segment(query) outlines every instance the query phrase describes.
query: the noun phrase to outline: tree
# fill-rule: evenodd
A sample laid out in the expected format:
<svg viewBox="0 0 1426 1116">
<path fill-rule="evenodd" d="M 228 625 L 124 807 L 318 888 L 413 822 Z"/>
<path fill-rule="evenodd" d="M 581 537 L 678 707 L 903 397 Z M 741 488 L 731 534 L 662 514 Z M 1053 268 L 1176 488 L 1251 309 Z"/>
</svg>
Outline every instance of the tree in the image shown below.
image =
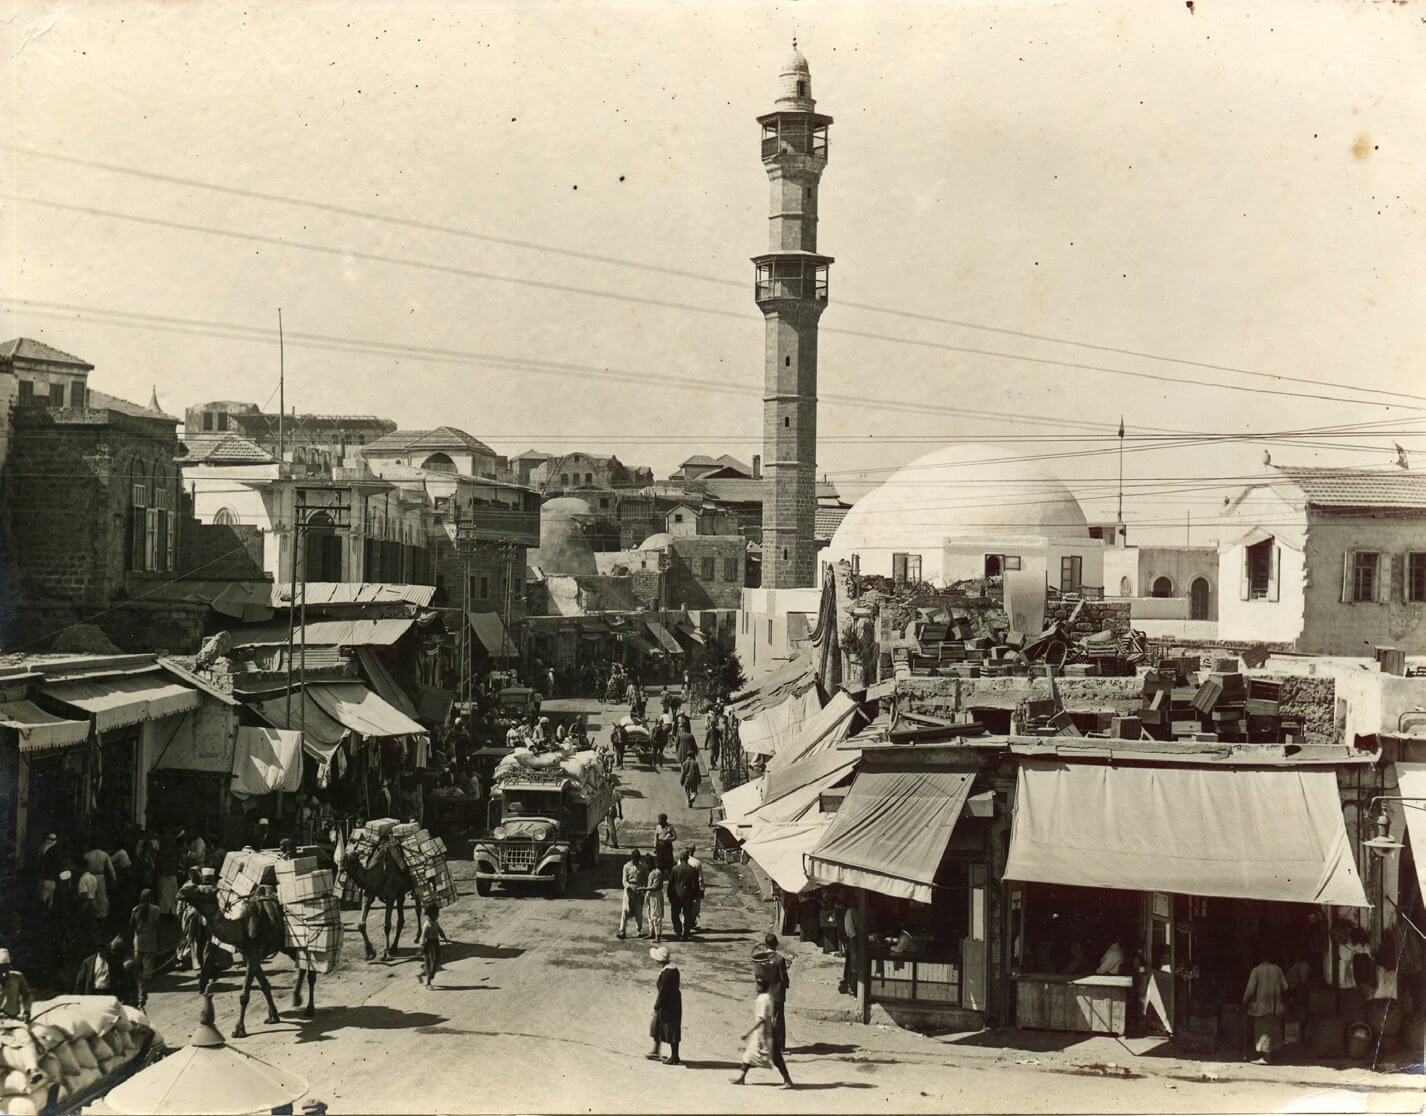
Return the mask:
<svg viewBox="0 0 1426 1116">
<path fill-rule="evenodd" d="M 745 675 L 735 652 L 714 640 L 695 651 L 690 667 L 693 695 L 705 703 L 716 697 L 722 697 L 737 691 L 744 685 Z"/>
</svg>

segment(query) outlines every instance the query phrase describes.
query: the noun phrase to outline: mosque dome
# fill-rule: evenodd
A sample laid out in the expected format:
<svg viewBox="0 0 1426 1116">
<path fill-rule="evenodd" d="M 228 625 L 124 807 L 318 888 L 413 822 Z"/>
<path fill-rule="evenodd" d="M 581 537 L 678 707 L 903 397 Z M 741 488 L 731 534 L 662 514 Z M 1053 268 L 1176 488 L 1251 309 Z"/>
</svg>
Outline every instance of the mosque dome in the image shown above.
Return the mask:
<svg viewBox="0 0 1426 1116">
<path fill-rule="evenodd" d="M 963 443 L 932 452 L 900 468 L 878 487 L 856 502 L 836 530 L 825 557 L 830 562 L 858 555 L 864 572 L 889 573 L 892 553 L 924 554 L 928 579 L 942 566 L 939 557 L 945 541 L 1042 539 L 1057 540 L 1088 539 L 1089 525 L 1076 498 L 1062 481 L 1032 462 L 1019 459 L 1002 447 Z"/>
<path fill-rule="evenodd" d="M 794 40 L 792 51 L 779 70 L 780 95 L 775 103 L 779 110 L 799 112 L 811 112 L 815 110 L 815 103 L 811 91 L 810 69 L 806 59 L 798 49 Z"/>
<path fill-rule="evenodd" d="M 586 501 L 570 496 L 550 500 L 541 506 L 540 543 L 539 550 L 528 552 L 527 565 L 539 567 L 546 575 L 592 575 L 598 573 L 597 562 L 581 521 L 582 517 L 593 517 L 593 510 Z"/>
<path fill-rule="evenodd" d="M 650 536 L 643 541 L 638 548 L 641 551 L 649 551 L 666 549 L 674 543 L 674 537 L 666 532 L 659 532 Z"/>
</svg>

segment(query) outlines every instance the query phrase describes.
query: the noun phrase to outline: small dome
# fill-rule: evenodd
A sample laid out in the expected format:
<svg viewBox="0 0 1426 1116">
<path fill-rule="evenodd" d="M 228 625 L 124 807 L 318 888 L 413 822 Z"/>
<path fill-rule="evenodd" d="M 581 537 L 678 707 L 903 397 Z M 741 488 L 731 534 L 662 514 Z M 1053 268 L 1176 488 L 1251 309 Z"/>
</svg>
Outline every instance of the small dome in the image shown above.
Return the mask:
<svg viewBox="0 0 1426 1116">
<path fill-rule="evenodd" d="M 792 51 L 782 66 L 781 74 L 786 75 L 798 74 L 810 77 L 810 69 L 806 59 L 794 43 Z"/>
<path fill-rule="evenodd" d="M 567 518 L 573 516 L 590 516 L 594 514 L 592 506 L 585 500 L 575 497 L 559 497 L 545 502 L 541 507 L 542 516 L 552 516 Z"/>
<path fill-rule="evenodd" d="M 665 549 L 674 543 L 674 537 L 665 531 L 651 535 L 637 548 L 641 551 L 648 551 Z"/>
<path fill-rule="evenodd" d="M 810 69 L 806 59 L 798 49 L 794 40 L 792 53 L 784 62 L 779 72 L 779 79 L 781 92 L 775 106 L 782 111 L 811 112 L 815 110 L 815 101 L 812 96 Z"/>
</svg>

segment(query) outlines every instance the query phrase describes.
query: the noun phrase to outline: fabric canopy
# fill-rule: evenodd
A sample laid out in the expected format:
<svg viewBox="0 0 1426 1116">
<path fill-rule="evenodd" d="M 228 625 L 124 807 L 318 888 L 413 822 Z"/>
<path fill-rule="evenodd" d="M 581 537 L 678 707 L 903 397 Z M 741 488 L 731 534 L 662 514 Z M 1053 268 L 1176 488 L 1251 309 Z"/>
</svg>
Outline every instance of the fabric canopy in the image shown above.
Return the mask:
<svg viewBox="0 0 1426 1116">
<path fill-rule="evenodd" d="M 738 720 L 745 720 L 817 685 L 817 676 L 811 662 L 799 657 L 787 662 L 776 668 L 759 680 L 757 685 L 731 695 L 728 711 Z"/>
<path fill-rule="evenodd" d="M 1397 762 L 1395 766 L 1398 781 L 1397 794 L 1404 798 L 1413 800 L 1399 803 L 1405 814 L 1407 832 L 1411 842 L 1414 863 L 1421 895 L 1426 896 L 1426 764 Z M 1403 902 L 1404 907 L 1410 907 L 1409 903 Z"/>
<path fill-rule="evenodd" d="M 722 793 L 721 798 L 725 827 L 735 832 L 738 825 L 743 824 L 748 814 L 758 807 L 762 800 L 762 779 L 747 782 Z"/>
<path fill-rule="evenodd" d="M 1333 769 L 1276 769 L 1122 766 L 1026 758 L 1019 769 L 1009 858 L 1004 878 L 1105 888 L 1368 907 L 1348 841 Z"/>
<path fill-rule="evenodd" d="M 420 719 L 435 724 L 443 724 L 448 718 L 457 694 L 450 690 L 427 685 L 417 682 L 417 699 Z"/>
<path fill-rule="evenodd" d="M 24 753 L 36 753 L 85 742 L 89 731 L 88 721 L 67 720 L 46 712 L 27 700 L 0 703 L 0 726 L 16 731 L 19 737 L 19 750 Z"/>
<path fill-rule="evenodd" d="M 821 883 L 840 883 L 922 903 L 931 903 L 933 881 L 973 782 L 974 773 L 941 771 L 860 771 L 820 843 L 807 855 L 806 866 L 808 877 Z"/>
<path fill-rule="evenodd" d="M 658 622 L 650 620 L 645 622 L 648 629 L 662 648 L 670 654 L 679 655 L 685 654 L 682 647 L 664 625 Z"/>
<path fill-rule="evenodd" d="M 811 757 L 837 745 L 849 735 L 859 708 L 856 702 L 844 691 L 838 691 L 829 702 L 799 727 L 797 734 L 778 750 L 767 763 L 767 772 L 782 771 L 795 763 Z"/>
<path fill-rule="evenodd" d="M 412 720 L 417 719 L 418 715 L 416 707 L 392 675 L 373 648 L 369 647 L 358 647 L 354 650 L 358 660 L 372 687 L 383 700 L 394 706 Z"/>
<path fill-rule="evenodd" d="M 355 733 L 368 737 L 385 737 L 407 735 L 425 735 L 425 728 L 382 699 L 361 683 L 331 683 L 307 686 L 310 699 L 332 718 Z"/>
<path fill-rule="evenodd" d="M 277 791 L 292 793 L 300 789 L 302 772 L 302 735 L 298 732 L 269 728 L 239 727 L 236 734 L 231 793 L 238 798 L 254 797 Z"/>
<path fill-rule="evenodd" d="M 662 653 L 660 648 L 646 638 L 636 633 L 632 633 L 624 636 L 628 643 L 641 653 L 646 655 Z"/>
<path fill-rule="evenodd" d="M 41 692 L 51 699 L 74 706 L 94 715 L 97 731 L 101 732 L 196 709 L 200 702 L 200 694 L 195 690 L 172 681 L 156 669 L 134 674 L 46 683 Z"/>
<path fill-rule="evenodd" d="M 312 699 L 309 686 L 308 697 L 304 704 L 301 689 L 294 689 L 290 704 L 290 717 L 288 712 L 289 704 L 285 696 L 254 702 L 250 705 L 259 715 L 276 727 L 301 732 L 305 751 L 321 762 L 329 762 L 348 732 L 344 726 L 330 716 Z"/>
<path fill-rule="evenodd" d="M 118 1113 L 148 1114 L 152 1116 L 185 1113 L 233 1114 L 271 1112 L 304 1097 L 310 1089 L 307 1080 L 296 1074 L 276 1068 L 221 1042 L 216 1045 L 189 1045 L 143 1069 L 103 1096 L 101 1106 Z"/>
<path fill-rule="evenodd" d="M 790 769 L 782 779 L 775 780 L 771 774 L 763 777 L 763 804 L 747 816 L 749 822 L 785 822 L 806 821 L 819 810 L 823 792 L 851 778 L 861 757 L 861 751 L 835 751 Z M 797 779 L 787 777 L 795 774 Z"/>
<path fill-rule="evenodd" d="M 469 612 L 467 615 L 470 626 L 486 651 L 493 658 L 508 658 L 518 656 L 518 650 L 511 639 L 499 614 L 494 612 Z"/>
<path fill-rule="evenodd" d="M 738 731 L 740 746 L 748 755 L 775 755 L 780 748 L 794 738 L 805 723 L 821 708 L 820 695 L 814 686 L 740 723 Z"/>
<path fill-rule="evenodd" d="M 821 840 L 835 815 L 821 815 L 815 820 L 788 824 L 764 823 L 754 825 L 744 842 L 743 849 L 784 893 L 798 894 L 808 886 L 809 881 L 804 868 L 803 859 Z"/>
</svg>

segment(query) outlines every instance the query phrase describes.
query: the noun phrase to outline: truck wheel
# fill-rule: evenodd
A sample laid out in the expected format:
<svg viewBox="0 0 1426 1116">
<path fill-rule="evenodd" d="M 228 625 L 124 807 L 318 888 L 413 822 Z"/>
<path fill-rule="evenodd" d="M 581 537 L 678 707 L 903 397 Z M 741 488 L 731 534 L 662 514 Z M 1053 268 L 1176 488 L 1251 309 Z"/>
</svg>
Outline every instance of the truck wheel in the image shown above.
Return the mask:
<svg viewBox="0 0 1426 1116">
<path fill-rule="evenodd" d="M 568 885 L 568 870 L 566 864 L 562 863 L 556 869 L 553 878 L 553 891 L 556 896 L 561 896 L 565 895 Z"/>
<path fill-rule="evenodd" d="M 585 867 L 593 867 L 597 865 L 598 860 L 599 838 L 597 831 L 587 837 L 582 849 L 582 861 Z"/>
<path fill-rule="evenodd" d="M 493 880 L 476 879 L 476 891 L 479 896 L 484 897 L 491 895 L 493 885 Z"/>
</svg>

